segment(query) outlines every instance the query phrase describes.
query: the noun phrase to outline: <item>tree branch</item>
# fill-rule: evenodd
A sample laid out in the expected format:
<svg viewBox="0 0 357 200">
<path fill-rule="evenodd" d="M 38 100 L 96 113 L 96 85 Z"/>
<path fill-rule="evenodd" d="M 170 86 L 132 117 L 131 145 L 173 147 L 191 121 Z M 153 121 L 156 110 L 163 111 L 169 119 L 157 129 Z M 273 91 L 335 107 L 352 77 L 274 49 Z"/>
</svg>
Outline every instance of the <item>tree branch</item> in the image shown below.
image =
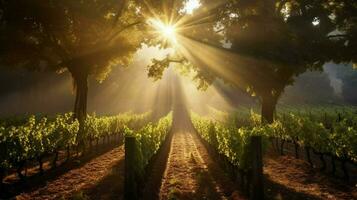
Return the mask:
<svg viewBox="0 0 357 200">
<path fill-rule="evenodd" d="M 142 22 L 143 21 L 139 21 L 135 22 L 124 27 L 114 33 L 108 38 L 108 42 L 112 42 L 117 36 L 127 29 L 128 29 L 137 25 L 141 24 Z"/>
<path fill-rule="evenodd" d="M 167 61 L 171 63 L 181 63 L 181 65 L 184 61 L 185 63 L 185 59 L 176 60 L 168 58 Z"/>
<path fill-rule="evenodd" d="M 52 45 L 55 49 L 58 54 L 62 57 L 66 59 L 68 59 L 68 57 L 69 57 L 67 52 L 66 51 L 62 46 L 58 44 L 57 39 L 56 37 L 45 23 L 43 24 L 46 37 L 49 43 L 52 44 Z"/>
</svg>

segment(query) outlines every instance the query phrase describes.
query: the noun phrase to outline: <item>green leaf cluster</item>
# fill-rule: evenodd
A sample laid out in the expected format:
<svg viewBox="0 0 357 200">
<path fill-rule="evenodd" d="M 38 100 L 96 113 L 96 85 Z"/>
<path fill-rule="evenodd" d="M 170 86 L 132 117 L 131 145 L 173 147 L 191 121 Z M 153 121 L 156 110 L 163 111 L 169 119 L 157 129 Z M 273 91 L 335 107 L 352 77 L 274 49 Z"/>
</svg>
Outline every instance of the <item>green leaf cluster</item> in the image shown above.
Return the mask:
<svg viewBox="0 0 357 200">
<path fill-rule="evenodd" d="M 137 168 L 135 169 L 140 178 L 143 178 L 144 173 L 146 167 L 151 159 L 157 152 L 162 145 L 166 138 L 171 128 L 172 122 L 172 113 L 170 113 L 165 117 L 161 118 L 158 122 L 154 123 L 149 123 L 140 129 L 138 130 L 134 130 L 127 127 L 124 128 L 124 136 L 132 136 L 136 138 L 136 163 Z"/>
</svg>

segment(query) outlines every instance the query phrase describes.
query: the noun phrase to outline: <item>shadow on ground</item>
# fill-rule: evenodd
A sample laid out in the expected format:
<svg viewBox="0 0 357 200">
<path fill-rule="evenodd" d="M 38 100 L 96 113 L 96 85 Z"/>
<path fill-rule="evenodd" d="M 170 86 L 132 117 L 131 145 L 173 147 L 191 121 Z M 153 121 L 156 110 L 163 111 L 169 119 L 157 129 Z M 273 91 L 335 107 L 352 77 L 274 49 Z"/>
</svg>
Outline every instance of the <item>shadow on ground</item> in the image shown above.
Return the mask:
<svg viewBox="0 0 357 200">
<path fill-rule="evenodd" d="M 100 199 L 102 200 L 123 199 L 124 183 L 124 159 L 117 161 L 117 163 L 110 169 L 111 171 L 108 175 L 103 178 L 100 182 L 92 187 L 87 189 L 84 191 L 85 195 L 91 199 L 96 200 Z"/>
<path fill-rule="evenodd" d="M 14 183 L 8 184 L 3 184 L 0 190 L 0 199 L 10 199 L 22 193 L 30 193 L 40 188 L 45 187 L 47 183 L 52 181 L 64 174 L 72 170 L 80 168 L 84 166 L 84 165 L 97 157 L 106 153 L 118 146 L 118 144 L 112 144 L 108 145 L 102 145 L 94 151 L 86 154 L 82 157 L 76 158 L 71 158 L 68 162 L 64 162 L 60 165 L 55 168 L 51 168 L 46 171 L 42 175 L 38 173 L 32 176 L 26 177 L 25 181 L 19 181 Z"/>
<path fill-rule="evenodd" d="M 294 190 L 276 182 L 275 182 L 268 178 L 266 178 L 265 181 L 265 191 L 267 199 L 272 200 L 324 200 L 324 198 L 321 198 L 316 196 L 301 192 L 298 192 Z"/>
</svg>

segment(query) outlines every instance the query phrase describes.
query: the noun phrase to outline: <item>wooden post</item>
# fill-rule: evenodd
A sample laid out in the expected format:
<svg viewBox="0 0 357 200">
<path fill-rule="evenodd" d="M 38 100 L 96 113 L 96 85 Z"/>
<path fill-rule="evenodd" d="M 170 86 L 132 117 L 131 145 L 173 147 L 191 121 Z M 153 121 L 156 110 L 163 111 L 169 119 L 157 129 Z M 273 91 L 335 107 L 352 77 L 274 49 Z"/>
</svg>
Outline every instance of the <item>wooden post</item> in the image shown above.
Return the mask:
<svg viewBox="0 0 357 200">
<path fill-rule="evenodd" d="M 262 137 L 260 136 L 252 136 L 251 138 L 251 142 L 252 162 L 252 193 L 250 196 L 252 200 L 263 200 L 264 198 L 263 176 L 263 170 L 262 149 Z"/>
<path fill-rule="evenodd" d="M 136 179 L 136 175 L 135 168 L 136 170 L 135 164 L 135 160 L 136 156 L 135 153 L 136 146 L 135 148 L 136 142 L 136 137 L 132 137 L 128 136 L 130 137 L 125 137 L 125 172 L 124 193 L 124 198 L 128 200 L 134 200 L 138 199 L 137 188 Z"/>
</svg>

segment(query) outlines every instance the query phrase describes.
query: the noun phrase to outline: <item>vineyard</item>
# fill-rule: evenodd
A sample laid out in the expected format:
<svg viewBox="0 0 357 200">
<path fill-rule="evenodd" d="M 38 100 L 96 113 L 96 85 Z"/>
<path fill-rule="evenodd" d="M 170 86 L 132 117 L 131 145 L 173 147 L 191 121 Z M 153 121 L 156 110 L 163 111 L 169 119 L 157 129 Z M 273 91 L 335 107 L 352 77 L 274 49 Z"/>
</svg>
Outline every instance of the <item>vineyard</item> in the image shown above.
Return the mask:
<svg viewBox="0 0 357 200">
<path fill-rule="evenodd" d="M 312 168 L 327 174 L 336 175 L 339 179 L 352 182 L 356 182 L 357 137 L 354 108 L 341 108 L 331 109 L 313 109 L 296 111 L 284 109 L 279 111 L 276 116 L 276 120 L 271 124 L 262 124 L 260 120 L 261 116 L 252 110 L 237 110 L 231 114 L 213 109 L 207 117 L 191 112 L 190 116 L 195 132 L 208 150 L 217 160 L 232 180 L 237 180 L 240 184 L 242 195 L 252 195 L 254 184 L 252 178 L 254 163 L 252 155 L 255 151 L 252 145 L 252 138 L 262 136 L 263 153 L 272 152 L 277 155 L 282 156 L 290 155 L 296 159 L 304 161 Z M 1 166 L 3 183 L 9 182 L 9 175 L 16 173 L 19 181 L 30 180 L 34 173 L 27 177 L 27 168 L 37 167 L 39 174 L 46 175 L 49 169 L 43 170 L 45 161 L 50 162 L 51 168 L 57 168 L 62 166 L 61 158 L 67 162 L 72 158 L 83 157 L 104 145 L 115 144 L 125 144 L 125 169 L 120 176 L 125 176 L 123 194 L 129 199 L 140 197 L 143 191 L 141 187 L 145 187 L 151 175 L 151 169 L 157 159 L 157 155 L 164 153 L 161 147 L 170 137 L 168 136 L 172 129 L 172 113 L 154 122 L 150 122 L 153 115 L 149 112 L 142 114 L 125 113 L 115 116 L 106 117 L 88 116 L 82 133 L 79 129 L 79 122 L 73 119 L 73 114 L 69 113 L 52 117 L 31 116 L 19 119 L 3 119 L 1 127 Z"/>
<path fill-rule="evenodd" d="M 40 173 L 43 173 L 43 158 L 51 155 L 55 155 L 52 164 L 55 167 L 58 160 L 58 155 L 60 151 L 66 152 L 66 159 L 70 158 L 72 150 L 75 149 L 77 156 L 80 152 L 85 153 L 87 147 L 88 151 L 93 150 L 93 144 L 98 145 L 99 140 L 105 140 L 109 143 L 110 140 L 114 138 L 118 141 L 123 138 L 123 130 L 129 127 L 134 129 L 142 126 L 149 119 L 150 113 L 140 115 L 126 114 L 110 117 L 101 117 L 89 116 L 85 122 L 85 126 L 83 132 L 79 132 L 79 124 L 77 120 L 73 120 L 73 113 L 68 113 L 63 115 L 59 115 L 52 119 L 44 117 L 38 117 L 32 116 L 25 120 L 24 124 L 12 125 L 14 123 L 11 119 L 3 121 L 0 129 L 1 145 L 1 179 L 2 181 L 7 171 L 15 168 L 19 177 L 24 180 L 24 176 L 22 172 L 24 167 L 28 161 L 38 161 Z"/>
<path fill-rule="evenodd" d="M 326 169 L 326 157 L 330 157 L 332 169 L 332 174 L 336 174 L 336 161 L 341 162 L 341 167 L 344 174 L 344 178 L 349 179 L 349 172 L 346 168 L 347 162 L 354 166 L 354 174 L 356 169 L 357 148 L 357 143 L 355 111 L 353 109 L 340 112 L 289 112 L 278 115 L 274 123 L 265 125 L 260 123 L 260 116 L 252 111 L 250 114 L 239 114 L 230 116 L 226 115 L 224 120 L 219 121 L 201 117 L 193 112 L 191 115 L 192 121 L 195 128 L 202 138 L 221 154 L 227 157 L 231 164 L 235 166 L 244 173 L 251 168 L 249 159 L 251 159 L 249 148 L 250 140 L 249 138 L 253 136 L 263 136 L 265 150 L 268 146 L 278 151 L 282 155 L 284 155 L 284 143 L 290 143 L 294 145 L 295 157 L 299 159 L 299 148 L 304 148 L 308 163 L 313 167 L 313 162 L 311 156 L 312 153 L 318 155 L 322 165 L 322 170 Z"/>
<path fill-rule="evenodd" d="M 207 200 L 357 200 L 357 2 L 353 0 L 98 0 L 63 1 L 44 0 L 0 0 L 0 199 L 33 200 Z"/>
</svg>

